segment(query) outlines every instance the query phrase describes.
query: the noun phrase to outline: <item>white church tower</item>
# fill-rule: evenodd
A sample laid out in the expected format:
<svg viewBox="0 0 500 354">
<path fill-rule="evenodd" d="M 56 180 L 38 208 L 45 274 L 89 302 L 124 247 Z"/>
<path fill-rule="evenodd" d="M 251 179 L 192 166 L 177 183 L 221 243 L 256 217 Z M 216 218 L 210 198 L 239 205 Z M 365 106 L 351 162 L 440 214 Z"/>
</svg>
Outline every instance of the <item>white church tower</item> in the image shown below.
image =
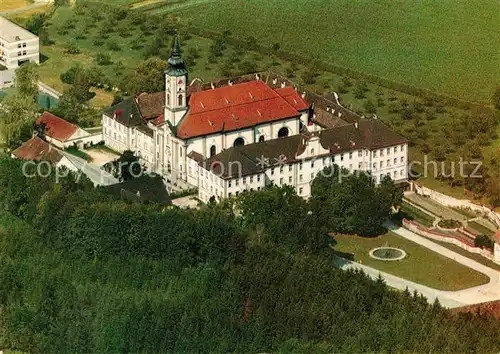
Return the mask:
<svg viewBox="0 0 500 354">
<path fill-rule="evenodd" d="M 179 39 L 176 34 L 174 38 L 171 55 L 168 61 L 168 67 L 165 73 L 166 84 L 165 95 L 165 111 L 164 113 L 165 121 L 170 122 L 171 125 L 176 126 L 187 111 L 187 70 L 181 55 Z"/>
</svg>

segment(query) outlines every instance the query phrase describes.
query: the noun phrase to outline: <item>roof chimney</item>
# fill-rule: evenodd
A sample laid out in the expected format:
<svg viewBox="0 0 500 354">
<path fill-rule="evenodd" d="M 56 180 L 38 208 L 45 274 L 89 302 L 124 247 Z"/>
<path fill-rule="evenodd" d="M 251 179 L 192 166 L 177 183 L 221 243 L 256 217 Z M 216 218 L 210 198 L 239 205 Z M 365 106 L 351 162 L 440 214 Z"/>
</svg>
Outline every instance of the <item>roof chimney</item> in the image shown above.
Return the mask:
<svg viewBox="0 0 500 354">
<path fill-rule="evenodd" d="M 304 93 L 303 91 L 301 97 L 304 99 L 306 95 L 306 94 L 305 90 Z"/>
<path fill-rule="evenodd" d="M 359 123 L 357 122 L 355 122 L 354 125 L 357 130 L 359 127 Z"/>
<path fill-rule="evenodd" d="M 274 78 L 272 81 L 273 85 L 276 85 L 277 83 L 277 78 Z"/>
<path fill-rule="evenodd" d="M 225 99 L 226 104 L 229 104 L 229 100 L 225 97 L 224 99 Z"/>
<path fill-rule="evenodd" d="M 215 84 L 214 86 L 213 82 L 211 82 L 211 89 L 215 89 Z"/>
<path fill-rule="evenodd" d="M 230 80 L 228 80 L 228 85 L 231 86 L 233 85 L 233 82 Z"/>
<path fill-rule="evenodd" d="M 204 104 L 202 104 L 204 103 L 200 101 L 200 104 L 202 108 L 205 108 Z"/>
<path fill-rule="evenodd" d="M 137 191 L 136 193 L 137 197 L 140 197 L 141 195 L 140 191 Z"/>
<path fill-rule="evenodd" d="M 328 105 L 326 108 L 327 113 L 328 112 L 330 111 L 330 107 Z"/>
<path fill-rule="evenodd" d="M 255 74 L 255 78 L 256 80 L 260 80 L 260 75 L 259 74 Z"/>
<path fill-rule="evenodd" d="M 252 100 L 254 100 L 254 97 L 250 91 L 249 94 L 249 95 Z"/>
<path fill-rule="evenodd" d="M 282 82 L 281 84 L 281 88 L 285 88 L 286 85 L 285 82 Z"/>
</svg>

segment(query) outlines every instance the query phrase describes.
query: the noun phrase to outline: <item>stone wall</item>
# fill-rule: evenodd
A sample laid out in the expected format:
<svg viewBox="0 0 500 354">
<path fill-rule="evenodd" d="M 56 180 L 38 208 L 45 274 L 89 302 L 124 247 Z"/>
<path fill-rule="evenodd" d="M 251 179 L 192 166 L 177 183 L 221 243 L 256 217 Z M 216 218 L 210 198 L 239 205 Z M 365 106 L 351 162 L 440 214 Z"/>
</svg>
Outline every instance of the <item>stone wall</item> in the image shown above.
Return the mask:
<svg viewBox="0 0 500 354">
<path fill-rule="evenodd" d="M 500 215 L 491 210 L 487 206 L 478 205 L 473 203 L 468 200 L 461 200 L 448 196 L 425 187 L 414 182 L 410 182 L 411 186 L 411 190 L 420 195 L 429 197 L 437 202 L 446 206 L 460 208 L 468 209 L 479 212 L 486 217 L 500 228 Z"/>
<path fill-rule="evenodd" d="M 465 241 L 464 237 L 460 237 L 451 233 L 443 233 L 436 231 L 428 229 L 421 225 L 416 222 L 405 219 L 403 219 L 403 226 L 409 230 L 414 232 L 417 234 L 433 240 L 440 241 L 453 244 L 466 250 L 469 252 L 479 254 L 488 259 L 500 264 L 500 261 L 495 260 L 493 252 L 487 249 L 482 249 L 478 247 L 474 247 L 474 243 L 471 239 L 470 242 Z"/>
</svg>

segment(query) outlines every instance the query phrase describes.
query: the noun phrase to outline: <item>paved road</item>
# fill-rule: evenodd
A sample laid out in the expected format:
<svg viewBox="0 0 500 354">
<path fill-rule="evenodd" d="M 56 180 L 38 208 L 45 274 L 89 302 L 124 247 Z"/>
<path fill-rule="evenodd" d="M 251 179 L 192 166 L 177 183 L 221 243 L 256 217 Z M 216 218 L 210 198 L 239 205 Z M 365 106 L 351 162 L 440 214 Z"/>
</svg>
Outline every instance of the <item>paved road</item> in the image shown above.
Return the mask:
<svg viewBox="0 0 500 354">
<path fill-rule="evenodd" d="M 342 259 L 338 259 L 336 265 L 342 269 L 358 269 L 363 271 L 370 277 L 374 279 L 381 275 L 389 286 L 402 290 L 407 288 L 412 292 L 415 290 L 425 296 L 431 304 L 437 298 L 444 307 L 452 308 L 496 300 L 500 300 L 500 272 L 479 263 L 473 260 L 454 252 L 408 230 L 388 222 L 385 226 L 395 233 L 409 240 L 417 243 L 431 250 L 456 261 L 488 276 L 490 279 L 489 283 L 475 287 L 457 291 L 444 291 L 435 289 L 419 284 L 404 279 L 358 263 Z"/>
<path fill-rule="evenodd" d="M 45 5 L 50 1 L 48 0 L 36 0 L 31 4 L 21 8 L 13 9 L 0 12 L 0 15 L 11 15 L 23 12 L 29 10 L 34 9 Z"/>
</svg>

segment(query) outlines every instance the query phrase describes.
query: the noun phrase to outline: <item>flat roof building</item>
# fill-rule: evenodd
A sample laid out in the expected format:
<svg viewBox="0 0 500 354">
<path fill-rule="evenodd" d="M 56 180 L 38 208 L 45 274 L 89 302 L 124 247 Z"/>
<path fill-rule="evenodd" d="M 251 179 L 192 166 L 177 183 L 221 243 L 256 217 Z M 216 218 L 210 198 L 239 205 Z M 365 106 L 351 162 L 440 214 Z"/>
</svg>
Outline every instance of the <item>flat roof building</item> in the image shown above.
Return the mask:
<svg viewBox="0 0 500 354">
<path fill-rule="evenodd" d="M 5 18 L 0 16 L 0 65 L 4 66 L 8 69 L 14 69 L 26 62 L 32 62 L 39 63 L 39 37 L 28 31 L 22 27 L 12 22 Z"/>
</svg>

